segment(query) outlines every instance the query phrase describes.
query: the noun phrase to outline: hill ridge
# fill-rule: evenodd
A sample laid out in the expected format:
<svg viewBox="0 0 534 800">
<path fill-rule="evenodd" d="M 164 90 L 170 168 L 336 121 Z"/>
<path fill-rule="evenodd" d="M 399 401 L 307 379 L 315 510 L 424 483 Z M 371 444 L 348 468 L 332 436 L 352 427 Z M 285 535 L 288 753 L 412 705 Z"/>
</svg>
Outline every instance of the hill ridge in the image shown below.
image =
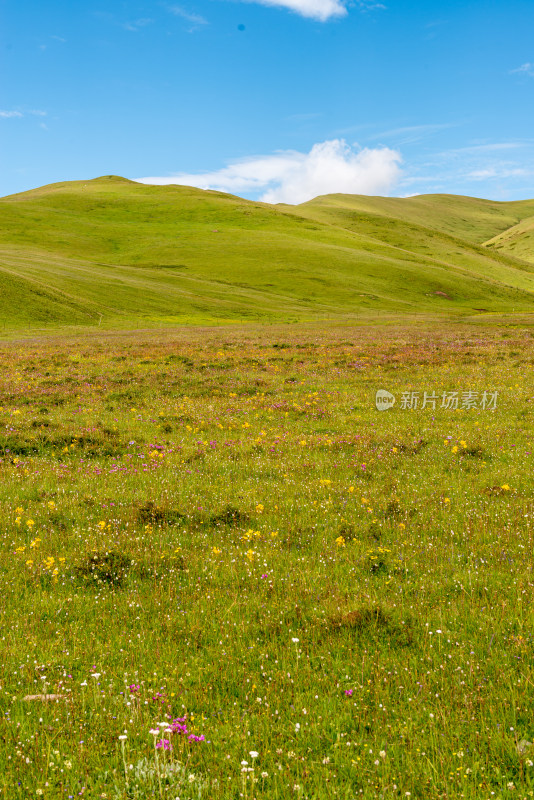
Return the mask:
<svg viewBox="0 0 534 800">
<path fill-rule="evenodd" d="M 271 205 L 220 192 L 207 191 L 185 186 L 150 186 L 110 174 L 86 181 L 60 182 L 0 199 L 0 318 L 15 326 L 31 321 L 88 324 L 128 324 L 135 320 L 175 322 L 312 319 L 325 314 L 347 318 L 411 309 L 418 313 L 468 315 L 483 307 L 498 312 L 534 310 L 534 247 L 529 220 L 534 218 L 534 201 L 497 202 L 451 195 L 421 195 L 411 198 L 387 198 L 358 195 L 325 195 L 299 205 Z M 506 231 L 515 246 L 507 248 Z M 518 252 L 518 240 L 527 242 Z"/>
</svg>

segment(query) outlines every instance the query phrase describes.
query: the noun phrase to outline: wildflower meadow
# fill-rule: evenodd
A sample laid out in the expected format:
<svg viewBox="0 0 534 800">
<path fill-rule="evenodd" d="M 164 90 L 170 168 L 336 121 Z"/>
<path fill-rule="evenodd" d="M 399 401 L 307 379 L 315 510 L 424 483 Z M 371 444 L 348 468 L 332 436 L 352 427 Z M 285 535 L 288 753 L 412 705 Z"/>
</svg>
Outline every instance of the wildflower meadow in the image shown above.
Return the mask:
<svg viewBox="0 0 534 800">
<path fill-rule="evenodd" d="M 534 797 L 534 672 L 533 589 L 534 335 L 529 325 L 424 324 L 249 326 L 245 325 L 6 339 L 0 343 L 0 482 L 1 536 L 0 797 L 7 799 L 207 800 L 400 798 L 494 800 Z M 391 394 L 396 401 L 384 410 L 377 409 L 376 392 Z"/>
</svg>

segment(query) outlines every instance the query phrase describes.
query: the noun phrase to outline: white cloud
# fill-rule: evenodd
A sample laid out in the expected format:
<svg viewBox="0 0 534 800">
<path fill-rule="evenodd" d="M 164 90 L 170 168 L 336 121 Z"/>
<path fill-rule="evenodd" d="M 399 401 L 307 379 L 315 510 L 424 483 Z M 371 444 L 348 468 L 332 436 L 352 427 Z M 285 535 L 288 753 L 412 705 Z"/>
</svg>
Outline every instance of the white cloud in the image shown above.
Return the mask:
<svg viewBox="0 0 534 800">
<path fill-rule="evenodd" d="M 286 8 L 304 17 L 314 19 L 323 22 L 335 17 L 342 17 L 347 15 L 346 3 L 355 6 L 362 12 L 377 10 L 383 10 L 387 7 L 377 0 L 249 0 L 249 2 L 256 2 L 265 6 Z M 179 5 L 166 6 L 168 11 L 189 21 L 194 24 L 208 24 L 204 18 L 194 13 L 190 13 Z"/>
<path fill-rule="evenodd" d="M 465 154 L 479 155 L 490 154 L 496 151 L 500 151 L 513 150 L 527 146 L 531 143 L 527 141 L 512 141 L 508 142 L 502 142 L 471 145 L 452 149 L 444 152 L 445 156 L 453 156 Z"/>
<path fill-rule="evenodd" d="M 269 6 L 285 7 L 304 17 L 315 19 L 324 22 L 333 17 L 341 17 L 347 15 L 347 10 L 344 4 L 339 0 L 256 0 L 264 5 Z"/>
<path fill-rule="evenodd" d="M 356 4 L 362 11 L 381 10 L 385 10 L 388 8 L 380 2 L 375 2 L 375 0 L 356 0 Z"/>
<path fill-rule="evenodd" d="M 374 194 L 388 194 L 401 177 L 400 152 L 387 148 L 353 150 L 342 138 L 315 144 L 308 154 L 295 151 L 283 151 L 270 155 L 242 159 L 216 171 L 197 174 L 179 173 L 170 177 L 149 177 L 138 179 L 141 183 L 163 185 L 173 184 L 186 185 L 238 194 L 243 193 L 258 195 L 264 202 L 297 204 L 311 199 L 319 195 L 333 193 Z"/>
<path fill-rule="evenodd" d="M 207 20 L 201 16 L 195 13 L 189 12 L 180 6 L 175 5 L 168 7 L 168 11 L 176 16 L 178 16 L 193 24 L 198 25 L 204 25 L 208 24 Z"/>
<path fill-rule="evenodd" d="M 499 179 L 515 177 L 523 177 L 531 175 L 533 173 L 527 169 L 519 167 L 511 168 L 504 164 L 489 167 L 485 169 L 475 170 L 467 173 L 465 177 L 472 180 L 485 180 L 491 178 L 497 178 Z"/>
<path fill-rule="evenodd" d="M 15 111 L 10 111 L 0 110 L 0 119 L 19 118 L 27 117 L 29 115 L 41 117 L 47 116 L 47 112 L 40 110 L 27 110 L 23 112 L 17 110 Z"/>
<path fill-rule="evenodd" d="M 314 19 L 324 22 L 334 17 L 340 17 L 348 15 L 347 9 L 344 0 L 251 0 L 269 6 L 285 7 L 305 17 Z M 361 12 L 377 10 L 384 10 L 387 8 L 382 3 L 371 0 L 352 0 L 351 5 L 356 5 Z"/>
<path fill-rule="evenodd" d="M 414 159 L 401 179 L 400 187 L 410 191 L 475 195 L 495 199 L 505 199 L 508 195 L 516 198 L 534 196 L 534 140 L 524 140 L 478 143 L 430 154 L 425 153 L 424 159 Z"/>
<path fill-rule="evenodd" d="M 131 32 L 137 32 L 141 29 L 153 23 L 155 20 L 148 18 L 139 18 L 132 22 L 128 22 L 123 25 L 124 29 Z"/>
<path fill-rule="evenodd" d="M 521 73 L 525 74 L 531 77 L 534 77 L 534 63 L 527 62 L 519 67 L 510 71 L 510 74 L 514 74 Z"/>
<path fill-rule="evenodd" d="M 444 123 L 440 124 L 426 124 L 401 127 L 383 131 L 368 137 L 373 140 L 393 138 L 399 140 L 404 144 L 417 142 L 429 136 L 447 129 L 457 127 L 457 123 Z"/>
</svg>

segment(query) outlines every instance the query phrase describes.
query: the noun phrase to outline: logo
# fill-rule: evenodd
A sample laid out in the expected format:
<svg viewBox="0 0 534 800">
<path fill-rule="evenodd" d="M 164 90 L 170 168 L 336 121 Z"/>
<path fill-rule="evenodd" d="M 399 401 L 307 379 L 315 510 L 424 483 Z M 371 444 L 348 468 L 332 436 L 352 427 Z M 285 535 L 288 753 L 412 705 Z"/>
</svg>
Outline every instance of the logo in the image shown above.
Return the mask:
<svg viewBox="0 0 534 800">
<path fill-rule="evenodd" d="M 481 391 L 473 390 L 465 391 L 443 391 L 439 393 L 424 391 L 402 391 L 399 403 L 399 409 L 404 410 L 444 409 L 449 410 L 474 410 L 478 409 L 496 411 L 498 391 L 488 390 Z M 396 402 L 395 396 L 386 390 L 381 389 L 376 392 L 375 401 L 377 410 L 382 411 L 390 409 Z"/>
<path fill-rule="evenodd" d="M 378 390 L 376 393 L 375 403 L 376 401 L 376 408 L 380 411 L 384 411 L 392 407 L 395 403 L 395 396 L 389 392 L 385 390 Z"/>
</svg>

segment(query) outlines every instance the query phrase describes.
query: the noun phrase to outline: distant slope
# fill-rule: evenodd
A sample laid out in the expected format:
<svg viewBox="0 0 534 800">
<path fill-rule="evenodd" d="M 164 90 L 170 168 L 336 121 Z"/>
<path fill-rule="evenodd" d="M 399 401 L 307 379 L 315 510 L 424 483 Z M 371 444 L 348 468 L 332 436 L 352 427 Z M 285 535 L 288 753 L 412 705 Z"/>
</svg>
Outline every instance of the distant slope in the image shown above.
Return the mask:
<svg viewBox="0 0 534 800">
<path fill-rule="evenodd" d="M 534 200 L 507 202 L 500 202 L 455 195 L 420 195 L 408 198 L 391 198 L 336 194 L 316 198 L 297 207 L 304 215 L 327 219 L 325 215 L 346 215 L 353 214 L 357 217 L 372 216 L 395 220 L 441 232 L 474 244 L 482 245 L 485 241 L 515 225 L 525 218 L 534 215 Z"/>
<path fill-rule="evenodd" d="M 518 224 L 513 226 L 493 237 L 484 244 L 487 248 L 493 248 L 503 254 L 509 255 L 534 263 L 534 215 L 521 220 Z"/>
<path fill-rule="evenodd" d="M 94 324 L 102 317 L 107 324 L 151 324 L 155 321 L 264 320 L 309 319 L 327 314 L 347 316 L 384 311 L 472 314 L 475 309 L 534 311 L 534 266 L 481 243 L 534 214 L 534 201 L 506 204 L 445 195 L 400 199 L 332 195 L 298 206 L 272 206 L 220 193 L 179 186 L 145 186 L 113 175 L 89 181 L 61 183 L 0 199 L 0 319 L 11 325 L 42 322 Z"/>
<path fill-rule="evenodd" d="M 531 271 L 524 262 L 534 260 L 534 236 L 529 240 L 527 233 L 534 234 L 533 224 L 534 201 L 503 203 L 449 195 L 432 195 L 409 198 L 390 198 L 343 195 L 326 195 L 295 207 L 287 206 L 282 208 L 292 209 L 312 220 L 333 225 L 391 246 L 436 260 L 455 263 L 455 255 L 473 272 L 482 276 L 506 281 L 506 271 L 510 263 L 510 257 L 522 260 L 514 266 Z M 486 248 L 493 246 L 506 258 L 500 263 L 504 273 L 497 263 L 488 265 Z M 495 230 L 499 231 L 497 236 L 485 244 L 484 237 Z"/>
</svg>

